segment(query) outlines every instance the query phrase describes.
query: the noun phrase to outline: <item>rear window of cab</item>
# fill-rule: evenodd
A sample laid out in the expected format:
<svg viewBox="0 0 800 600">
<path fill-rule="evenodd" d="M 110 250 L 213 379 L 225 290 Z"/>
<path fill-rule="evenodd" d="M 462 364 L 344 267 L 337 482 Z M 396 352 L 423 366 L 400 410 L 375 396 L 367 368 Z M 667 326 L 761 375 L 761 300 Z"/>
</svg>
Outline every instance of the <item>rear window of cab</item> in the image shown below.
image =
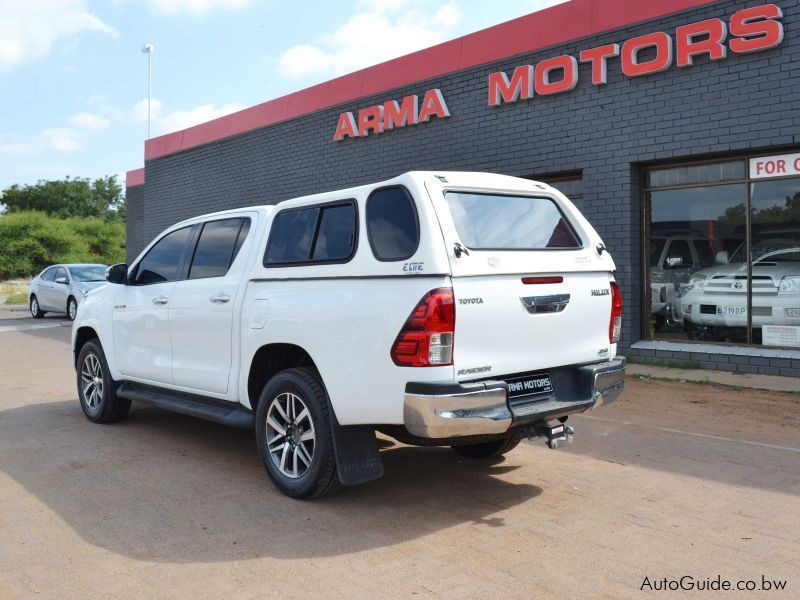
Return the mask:
<svg viewBox="0 0 800 600">
<path fill-rule="evenodd" d="M 446 201 L 460 239 L 468 248 L 476 250 L 556 250 L 579 249 L 583 246 L 580 239 L 562 211 L 552 199 L 544 197 L 507 195 L 449 191 L 445 193 Z"/>
</svg>

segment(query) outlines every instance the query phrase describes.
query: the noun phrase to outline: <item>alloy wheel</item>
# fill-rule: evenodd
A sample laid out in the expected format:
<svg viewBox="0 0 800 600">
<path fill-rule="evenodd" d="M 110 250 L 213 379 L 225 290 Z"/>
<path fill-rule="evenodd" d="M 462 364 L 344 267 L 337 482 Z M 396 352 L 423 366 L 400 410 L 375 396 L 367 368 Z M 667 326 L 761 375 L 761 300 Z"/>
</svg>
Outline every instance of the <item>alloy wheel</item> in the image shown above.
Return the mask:
<svg viewBox="0 0 800 600">
<path fill-rule="evenodd" d="M 71 299 L 69 302 L 68 307 L 68 314 L 70 319 L 73 320 L 76 318 L 77 312 L 77 305 L 76 301 Z"/>
<path fill-rule="evenodd" d="M 81 370 L 81 391 L 85 405 L 91 411 L 95 411 L 99 409 L 103 398 L 103 374 L 101 362 L 96 355 L 91 353 L 86 355 Z"/>
<path fill-rule="evenodd" d="M 311 415 L 304 401 L 295 394 L 287 392 L 277 395 L 271 402 L 266 419 L 266 436 L 269 455 L 275 467 L 286 477 L 296 479 L 302 477 L 311 467 L 315 449 L 315 431 Z"/>
<path fill-rule="evenodd" d="M 38 299 L 34 298 L 32 299 L 30 307 L 31 313 L 34 317 L 38 315 L 39 311 Z"/>
</svg>

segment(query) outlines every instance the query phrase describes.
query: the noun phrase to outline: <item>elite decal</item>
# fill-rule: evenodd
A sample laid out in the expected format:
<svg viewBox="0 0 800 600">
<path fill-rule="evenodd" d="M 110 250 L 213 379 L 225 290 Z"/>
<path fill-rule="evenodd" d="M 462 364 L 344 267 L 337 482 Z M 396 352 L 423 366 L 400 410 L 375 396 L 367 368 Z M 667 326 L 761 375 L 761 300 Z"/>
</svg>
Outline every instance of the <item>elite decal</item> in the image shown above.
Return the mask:
<svg viewBox="0 0 800 600">
<path fill-rule="evenodd" d="M 626 77 L 638 77 L 665 71 L 673 66 L 681 68 L 692 66 L 697 57 L 707 57 L 713 61 L 726 60 L 729 51 L 740 55 L 776 48 L 784 40 L 783 12 L 776 4 L 767 4 L 734 12 L 729 22 L 716 18 L 677 27 L 674 37 L 665 32 L 655 32 L 630 39 L 621 44 L 614 43 L 583 50 L 578 56 L 564 55 L 544 60 L 535 65 L 521 65 L 508 74 L 502 71 L 491 73 L 488 78 L 488 105 L 493 107 L 541 96 L 559 94 L 573 90 L 579 82 L 579 63 L 590 65 L 592 84 L 598 86 L 608 84 L 608 61 L 618 58 L 621 71 Z M 421 103 L 417 95 L 406 96 L 401 100 L 387 100 L 382 104 L 340 114 L 333 139 L 337 142 L 350 138 L 358 138 L 429 121 L 435 117 L 441 119 L 449 117 L 450 112 L 439 88 L 426 91 Z"/>
</svg>

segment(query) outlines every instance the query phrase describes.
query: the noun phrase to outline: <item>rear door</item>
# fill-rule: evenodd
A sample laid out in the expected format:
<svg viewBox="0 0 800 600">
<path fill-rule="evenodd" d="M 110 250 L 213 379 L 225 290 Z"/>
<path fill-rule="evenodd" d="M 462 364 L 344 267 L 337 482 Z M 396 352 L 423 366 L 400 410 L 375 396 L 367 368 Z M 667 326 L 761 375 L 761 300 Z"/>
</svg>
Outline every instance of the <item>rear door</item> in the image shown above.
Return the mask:
<svg viewBox="0 0 800 600">
<path fill-rule="evenodd" d="M 172 373 L 174 384 L 201 392 L 223 394 L 227 393 L 232 360 L 232 349 L 235 330 L 233 317 L 240 291 L 244 284 L 243 271 L 247 252 L 240 252 L 251 228 L 252 218 L 238 217 L 210 221 L 202 224 L 184 277 L 176 285 L 169 304 L 169 327 L 172 344 Z"/>
<path fill-rule="evenodd" d="M 454 346 L 454 363 L 457 379 L 464 380 L 541 371 L 554 367 L 601 360 L 614 355 L 617 347 L 609 342 L 613 262 L 596 233 L 569 201 L 551 188 L 521 181 L 521 188 L 505 190 L 451 187 L 430 182 L 428 188 L 439 218 L 451 264 L 453 288 L 456 302 L 456 324 Z"/>
</svg>

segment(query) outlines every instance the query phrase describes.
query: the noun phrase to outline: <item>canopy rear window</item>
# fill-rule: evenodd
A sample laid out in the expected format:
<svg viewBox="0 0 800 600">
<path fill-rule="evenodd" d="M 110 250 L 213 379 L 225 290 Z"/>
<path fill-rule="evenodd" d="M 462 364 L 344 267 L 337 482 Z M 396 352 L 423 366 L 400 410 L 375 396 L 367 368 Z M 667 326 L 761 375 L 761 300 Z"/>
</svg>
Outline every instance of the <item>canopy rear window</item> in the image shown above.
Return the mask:
<svg viewBox="0 0 800 600">
<path fill-rule="evenodd" d="M 455 192 L 445 192 L 446 200 L 461 241 L 469 248 L 479 250 L 521 250 L 578 249 L 582 246 L 578 237 L 555 202 L 549 198 L 541 197 Z"/>
</svg>

